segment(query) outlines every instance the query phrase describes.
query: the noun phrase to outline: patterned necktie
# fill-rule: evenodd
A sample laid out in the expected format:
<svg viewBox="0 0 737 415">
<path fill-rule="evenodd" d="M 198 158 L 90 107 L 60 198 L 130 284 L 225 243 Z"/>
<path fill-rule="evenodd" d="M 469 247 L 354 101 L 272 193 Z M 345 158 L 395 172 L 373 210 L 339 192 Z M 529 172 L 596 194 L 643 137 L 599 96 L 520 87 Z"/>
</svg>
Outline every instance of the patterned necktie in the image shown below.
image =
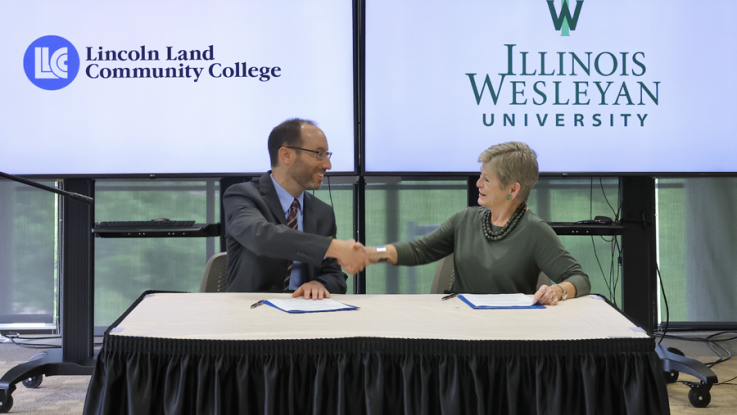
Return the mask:
<svg viewBox="0 0 737 415">
<path fill-rule="evenodd" d="M 290 207 L 287 218 L 287 226 L 294 229 L 298 229 L 297 215 L 299 207 L 299 201 L 295 198 Z M 293 266 L 293 262 L 288 265 L 287 274 L 284 280 L 284 286 L 283 290 L 285 291 L 289 290 L 290 281 L 291 277 L 291 273 Z"/>
</svg>

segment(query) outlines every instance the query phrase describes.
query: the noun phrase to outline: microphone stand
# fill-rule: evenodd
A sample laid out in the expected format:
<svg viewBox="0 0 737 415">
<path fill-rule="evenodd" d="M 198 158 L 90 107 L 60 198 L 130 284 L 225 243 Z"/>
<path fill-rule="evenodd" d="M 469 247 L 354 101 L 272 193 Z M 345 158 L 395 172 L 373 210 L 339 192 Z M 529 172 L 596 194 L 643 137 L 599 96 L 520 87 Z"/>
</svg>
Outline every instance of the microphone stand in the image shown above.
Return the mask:
<svg viewBox="0 0 737 415">
<path fill-rule="evenodd" d="M 44 185 L 16 176 L 1 172 L 0 173 L 0 177 L 2 177 L 34 187 L 68 197 L 75 200 L 92 205 L 94 203 L 94 199 L 77 193 L 69 192 Z"/>
<path fill-rule="evenodd" d="M 13 405 L 12 393 L 15 389 L 15 384 L 21 381 L 26 387 L 37 388 L 43 380 L 43 376 L 68 375 L 92 375 L 96 359 L 96 352 L 93 345 L 94 335 L 93 319 L 94 305 L 94 243 L 92 230 L 94 221 L 94 179 L 66 179 L 64 183 L 67 190 L 61 190 L 8 174 L 0 172 L 0 176 L 21 183 L 64 196 L 62 203 L 61 215 L 62 219 L 61 236 L 60 309 L 62 348 L 42 352 L 33 356 L 29 362 L 18 365 L 8 371 L 0 380 L 0 413 L 7 413 Z"/>
</svg>

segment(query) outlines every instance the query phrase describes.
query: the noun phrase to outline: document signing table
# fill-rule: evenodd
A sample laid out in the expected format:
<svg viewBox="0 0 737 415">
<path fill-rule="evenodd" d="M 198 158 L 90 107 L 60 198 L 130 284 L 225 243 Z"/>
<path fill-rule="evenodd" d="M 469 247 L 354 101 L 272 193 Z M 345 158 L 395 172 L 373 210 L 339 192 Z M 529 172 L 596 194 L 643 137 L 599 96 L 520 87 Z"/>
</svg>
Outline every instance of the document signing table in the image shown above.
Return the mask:
<svg viewBox="0 0 737 415">
<path fill-rule="evenodd" d="M 333 295 L 332 299 L 361 308 L 353 311 L 290 314 L 267 305 L 251 309 L 250 305 L 262 299 L 290 298 L 290 294 L 232 293 L 144 293 L 105 335 L 85 402 L 85 414 L 503 414 L 668 414 L 669 406 L 663 370 L 652 340 L 606 301 L 594 295 L 567 301 L 546 309 L 496 310 L 474 310 L 457 297 L 443 302 L 440 295 Z"/>
</svg>

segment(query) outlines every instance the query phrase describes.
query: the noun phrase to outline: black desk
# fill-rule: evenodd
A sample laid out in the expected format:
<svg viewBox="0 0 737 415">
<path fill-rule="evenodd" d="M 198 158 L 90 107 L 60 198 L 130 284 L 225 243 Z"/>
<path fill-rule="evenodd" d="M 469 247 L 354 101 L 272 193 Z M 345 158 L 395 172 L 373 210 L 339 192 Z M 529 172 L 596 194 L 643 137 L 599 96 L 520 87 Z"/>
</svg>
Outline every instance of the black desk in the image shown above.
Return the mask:
<svg viewBox="0 0 737 415">
<path fill-rule="evenodd" d="M 225 293 L 183 294 L 159 293 L 144 295 L 106 333 L 87 395 L 85 414 L 222 413 L 257 414 L 480 414 L 513 413 L 668 414 L 669 408 L 662 365 L 654 349 L 654 341 L 601 298 L 583 297 L 541 310 L 472 310 L 459 299 L 440 301 L 440 295 L 333 295 L 334 299 L 362 308 L 352 311 L 292 315 L 265 305 L 251 310 L 249 305 L 263 298 L 286 298 L 289 294 Z"/>
</svg>

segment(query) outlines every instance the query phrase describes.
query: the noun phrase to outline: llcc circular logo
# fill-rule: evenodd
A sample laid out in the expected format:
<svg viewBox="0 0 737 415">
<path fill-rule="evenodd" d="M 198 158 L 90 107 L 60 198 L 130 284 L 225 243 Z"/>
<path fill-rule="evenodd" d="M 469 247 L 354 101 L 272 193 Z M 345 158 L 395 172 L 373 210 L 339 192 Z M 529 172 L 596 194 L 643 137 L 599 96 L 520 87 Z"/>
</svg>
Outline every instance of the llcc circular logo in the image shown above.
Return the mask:
<svg viewBox="0 0 737 415">
<path fill-rule="evenodd" d="M 78 53 L 74 46 L 67 40 L 59 36 L 49 35 L 35 40 L 26 50 L 23 63 L 25 72 L 29 80 L 38 87 L 45 90 L 56 90 L 64 88 L 74 80 L 79 70 L 80 62 Z"/>
</svg>

